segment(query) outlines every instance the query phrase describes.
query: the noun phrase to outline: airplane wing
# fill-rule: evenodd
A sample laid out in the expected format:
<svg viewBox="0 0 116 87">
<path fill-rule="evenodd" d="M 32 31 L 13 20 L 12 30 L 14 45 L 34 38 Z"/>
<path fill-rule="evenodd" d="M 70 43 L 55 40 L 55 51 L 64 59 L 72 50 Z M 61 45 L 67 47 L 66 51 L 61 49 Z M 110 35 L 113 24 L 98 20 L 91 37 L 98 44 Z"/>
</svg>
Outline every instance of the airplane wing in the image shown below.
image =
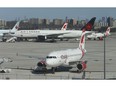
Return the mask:
<svg viewBox="0 0 116 87">
<path fill-rule="evenodd" d="M 89 34 L 94 33 L 94 31 L 87 31 L 84 33 Z"/>
<path fill-rule="evenodd" d="M 71 32 L 64 32 L 62 33 L 57 33 L 49 34 L 45 34 L 42 36 L 54 37 L 58 37 L 60 35 L 67 34 Z"/>
</svg>

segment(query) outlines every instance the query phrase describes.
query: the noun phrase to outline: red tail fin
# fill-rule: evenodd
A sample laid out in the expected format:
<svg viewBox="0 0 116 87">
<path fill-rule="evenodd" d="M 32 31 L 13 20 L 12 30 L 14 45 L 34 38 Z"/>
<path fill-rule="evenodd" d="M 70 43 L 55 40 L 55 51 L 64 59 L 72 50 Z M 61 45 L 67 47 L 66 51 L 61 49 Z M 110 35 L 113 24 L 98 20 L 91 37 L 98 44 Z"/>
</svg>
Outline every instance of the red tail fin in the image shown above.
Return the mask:
<svg viewBox="0 0 116 87">
<path fill-rule="evenodd" d="M 110 33 L 110 27 L 108 27 L 106 31 L 105 36 L 108 36 Z"/>
<path fill-rule="evenodd" d="M 96 19 L 96 17 L 93 17 L 85 26 L 81 28 L 81 30 L 85 29 L 87 31 L 91 31 L 92 28 Z"/>
<path fill-rule="evenodd" d="M 68 25 L 68 23 L 64 23 L 63 28 L 62 26 L 61 30 L 66 30 Z"/>
<path fill-rule="evenodd" d="M 12 31 L 17 31 L 19 28 L 20 21 L 18 21 L 13 28 Z"/>
</svg>

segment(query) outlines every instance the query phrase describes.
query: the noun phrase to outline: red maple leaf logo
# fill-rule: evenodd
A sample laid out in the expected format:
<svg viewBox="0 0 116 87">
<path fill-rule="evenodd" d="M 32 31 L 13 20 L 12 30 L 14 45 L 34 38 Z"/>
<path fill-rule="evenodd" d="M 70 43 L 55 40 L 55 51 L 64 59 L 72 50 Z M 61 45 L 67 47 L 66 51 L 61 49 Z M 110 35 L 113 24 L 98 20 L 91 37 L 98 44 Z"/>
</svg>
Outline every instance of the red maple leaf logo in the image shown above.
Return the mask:
<svg viewBox="0 0 116 87">
<path fill-rule="evenodd" d="M 18 30 L 19 27 L 18 26 L 14 27 Z"/>
<path fill-rule="evenodd" d="M 92 26 L 92 24 L 88 23 L 86 26 L 86 30 L 91 30 Z"/>
</svg>

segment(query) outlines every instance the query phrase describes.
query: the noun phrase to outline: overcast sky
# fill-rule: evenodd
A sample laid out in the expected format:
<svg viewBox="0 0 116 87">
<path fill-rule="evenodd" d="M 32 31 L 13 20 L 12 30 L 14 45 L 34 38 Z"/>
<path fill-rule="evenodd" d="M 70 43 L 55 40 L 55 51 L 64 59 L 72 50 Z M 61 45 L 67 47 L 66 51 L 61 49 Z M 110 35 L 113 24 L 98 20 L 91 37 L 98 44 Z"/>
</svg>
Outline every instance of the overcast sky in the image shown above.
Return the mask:
<svg viewBox="0 0 116 87">
<path fill-rule="evenodd" d="M 65 19 L 66 15 L 69 19 L 71 18 L 82 19 L 86 19 L 84 18 L 90 19 L 92 17 L 97 17 L 97 19 L 99 19 L 103 17 L 107 17 L 110 16 L 114 18 L 116 18 L 116 8 L 80 8 L 76 7 L 78 8 L 0 8 L 0 19 L 9 20 L 15 20 L 17 18 L 24 19 L 25 17 L 28 18 L 46 18 L 50 19 L 59 18 Z"/>
</svg>

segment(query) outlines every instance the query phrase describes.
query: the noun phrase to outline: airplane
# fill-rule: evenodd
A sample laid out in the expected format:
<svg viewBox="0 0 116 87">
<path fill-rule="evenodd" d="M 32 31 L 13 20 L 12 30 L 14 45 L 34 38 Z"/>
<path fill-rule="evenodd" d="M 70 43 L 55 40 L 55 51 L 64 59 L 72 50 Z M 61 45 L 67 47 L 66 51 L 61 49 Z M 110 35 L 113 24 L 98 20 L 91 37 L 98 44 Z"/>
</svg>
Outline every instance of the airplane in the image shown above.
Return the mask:
<svg viewBox="0 0 116 87">
<path fill-rule="evenodd" d="M 3 40 L 1 41 L 6 41 L 5 35 L 16 32 L 18 30 L 19 26 L 19 22 L 17 22 L 13 28 L 8 30 L 0 30 L 0 38 Z"/>
<path fill-rule="evenodd" d="M 8 62 L 12 62 L 14 61 L 10 59 L 12 58 L 6 58 L 2 57 L 4 58 L 0 58 L 0 72 L 4 73 L 2 72 L 7 73 L 8 73 L 12 70 L 10 69 L 6 69 L 1 66 L 3 63 Z"/>
<path fill-rule="evenodd" d="M 65 24 L 62 28 L 61 30 L 17 30 L 14 34 L 10 34 L 12 35 L 10 36 L 17 37 L 17 41 L 19 41 L 23 39 L 28 39 L 26 38 L 30 39 L 28 38 L 35 39 L 38 41 L 44 41 L 48 39 L 52 39 L 53 42 L 55 38 L 56 39 L 71 38 L 76 38 L 81 36 L 82 30 L 84 28 L 86 28 L 87 32 L 86 30 L 86 33 L 90 33 L 90 31 L 94 24 L 96 17 L 94 17 L 80 30 L 66 30 L 67 26 L 68 23 L 65 23 Z"/>
<path fill-rule="evenodd" d="M 74 64 L 77 68 L 77 71 L 80 72 L 84 71 L 86 69 L 87 65 L 86 66 L 87 61 L 83 61 L 82 59 L 87 51 L 86 52 L 85 45 L 85 36 L 86 32 L 85 34 L 85 28 L 82 33 L 81 38 L 79 43 L 79 47 L 74 49 L 69 49 L 57 51 L 54 51 L 48 54 L 48 56 L 46 56 L 45 61 L 41 60 L 43 61 L 38 62 L 37 67 L 35 70 L 41 68 L 42 66 L 42 69 L 46 69 L 47 70 L 46 66 L 47 68 L 47 66 L 50 67 L 51 67 L 52 73 L 55 73 L 55 69 L 56 71 L 59 66 L 69 67 L 67 66 L 72 67 L 74 67 Z"/>
<path fill-rule="evenodd" d="M 110 32 L 110 27 L 108 27 L 105 33 L 92 33 L 92 34 L 87 36 L 87 37 L 89 40 L 94 39 L 95 40 L 100 39 L 98 40 L 103 40 L 104 34 L 107 38 L 107 36 L 111 35 Z"/>
<path fill-rule="evenodd" d="M 12 33 L 9 35 L 14 36 L 7 41 L 7 42 L 11 42 L 10 41 L 16 39 L 14 40 L 21 41 L 24 39 L 37 39 L 39 41 L 43 40 L 42 41 L 44 40 L 42 39 L 46 40 L 44 39 L 48 38 L 53 36 L 56 37 L 58 35 L 64 34 L 64 32 L 67 28 L 68 24 L 67 22 L 65 23 L 64 24 L 61 29 L 62 30 L 18 30 L 14 32 L 16 33 Z M 44 34 L 48 34 L 46 38 L 46 35 L 45 38 L 44 37 L 44 35 L 42 36 L 43 33 Z M 43 31 L 42 34 L 40 33 L 42 31 Z M 57 32 L 62 31 L 59 33 Z M 49 33 L 46 33 L 47 32 Z M 15 39 L 13 39 L 13 38 L 14 38 Z M 51 39 L 52 38 L 50 38 L 50 39 Z"/>
</svg>

